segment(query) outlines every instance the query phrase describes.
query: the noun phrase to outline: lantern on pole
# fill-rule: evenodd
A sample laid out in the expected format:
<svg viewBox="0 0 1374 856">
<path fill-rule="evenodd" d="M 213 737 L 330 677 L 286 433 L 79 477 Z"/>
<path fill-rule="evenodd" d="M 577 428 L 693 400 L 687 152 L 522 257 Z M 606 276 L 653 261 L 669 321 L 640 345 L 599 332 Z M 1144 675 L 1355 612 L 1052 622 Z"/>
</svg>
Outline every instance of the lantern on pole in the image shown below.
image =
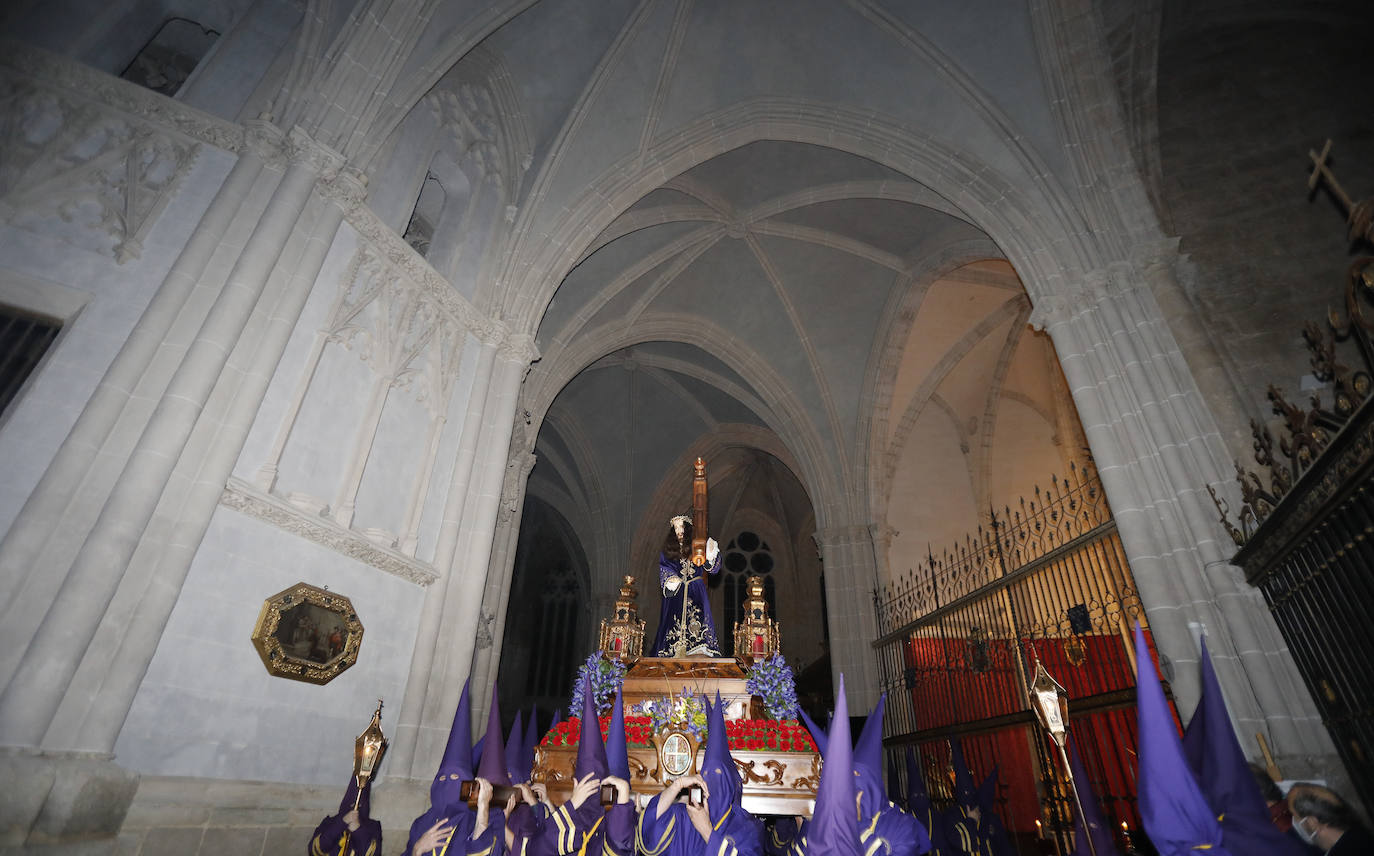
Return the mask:
<svg viewBox="0 0 1374 856">
<path fill-rule="evenodd" d="M 388 742 L 380 728 L 380 719 L 383 703 L 379 698 L 378 706 L 367 729 L 356 738 L 355 745 L 354 774 L 357 785 L 357 793 L 354 809 L 358 808 L 362 790 L 375 773 L 388 746 Z"/>
<path fill-rule="evenodd" d="M 1088 851 L 1095 856 L 1096 851 L 1084 817 L 1081 801 L 1066 750 L 1068 718 L 1068 702 L 1066 689 L 1051 676 L 1037 657 L 1035 673 L 1028 689 L 1030 706 L 1042 727 L 1057 746 L 1074 801 L 1076 810 L 1087 839 Z"/>
</svg>

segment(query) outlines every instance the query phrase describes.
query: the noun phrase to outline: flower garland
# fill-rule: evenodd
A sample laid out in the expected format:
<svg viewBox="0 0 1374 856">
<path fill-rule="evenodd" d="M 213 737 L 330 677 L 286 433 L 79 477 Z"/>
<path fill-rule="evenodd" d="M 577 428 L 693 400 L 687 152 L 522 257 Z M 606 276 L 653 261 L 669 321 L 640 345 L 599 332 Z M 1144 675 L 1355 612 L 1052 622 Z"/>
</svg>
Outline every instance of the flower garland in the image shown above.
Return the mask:
<svg viewBox="0 0 1374 856">
<path fill-rule="evenodd" d="M 747 676 L 747 689 L 753 695 L 761 697 L 769 719 L 780 721 L 792 720 L 796 715 L 798 704 L 793 673 L 781 653 L 775 653 L 771 657 L 753 662 Z"/>
<path fill-rule="evenodd" d="M 606 658 L 600 650 L 592 654 L 579 667 L 575 681 L 569 711 L 570 717 L 580 717 L 583 706 L 583 684 L 589 677 L 595 706 L 599 714 L 608 712 L 613 705 L 615 692 L 623 683 L 628 667 L 619 660 Z"/>
</svg>

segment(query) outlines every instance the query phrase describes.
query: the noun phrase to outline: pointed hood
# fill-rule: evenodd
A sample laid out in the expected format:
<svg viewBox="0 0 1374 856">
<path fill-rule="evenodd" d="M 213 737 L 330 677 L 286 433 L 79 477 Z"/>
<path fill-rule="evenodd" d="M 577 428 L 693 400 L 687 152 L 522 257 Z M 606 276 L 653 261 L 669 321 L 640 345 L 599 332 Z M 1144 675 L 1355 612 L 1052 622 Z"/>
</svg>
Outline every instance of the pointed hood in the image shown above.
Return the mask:
<svg viewBox="0 0 1374 856">
<path fill-rule="evenodd" d="M 901 786 L 900 773 L 895 755 L 889 755 L 887 759 L 887 799 L 896 806 L 901 806 L 904 802 Z"/>
<path fill-rule="evenodd" d="M 723 712 L 724 706 L 717 691 L 715 704 L 706 703 L 708 729 L 701 774 L 711 795 L 709 802 L 712 824 L 718 823 L 728 807 L 738 804 L 742 796 L 742 785 L 739 774 L 728 748 L 728 737 Z"/>
<path fill-rule="evenodd" d="M 856 799 L 855 778 L 852 774 L 853 762 L 843 676 L 841 674 L 831 732 L 827 738 L 821 777 L 817 792 L 814 812 L 807 831 L 807 852 L 832 856 L 859 856 L 863 853 L 855 805 Z"/>
<path fill-rule="evenodd" d="M 1200 659 L 1201 699 L 1184 733 L 1182 743 L 1185 754 L 1214 815 L 1218 816 L 1228 848 L 1240 853 L 1289 854 L 1299 853 L 1302 849 L 1292 838 L 1278 830 L 1270 820 L 1269 811 L 1232 726 L 1222 690 L 1204 636 Z"/>
<path fill-rule="evenodd" d="M 1074 817 L 1074 835 L 1075 847 L 1070 856 L 1120 856 L 1113 835 L 1102 814 L 1097 797 L 1074 741 L 1070 736 L 1067 750 L 1072 772 L 1082 806 L 1082 815 Z M 1091 837 L 1092 849 L 1089 848 L 1088 838 Z"/>
<path fill-rule="evenodd" d="M 471 749 L 471 706 L 468 683 L 465 682 L 451 728 L 449 738 L 431 789 L 431 808 L 444 812 L 462 803 L 459 793 L 461 782 L 472 779 L 473 767 Z"/>
<path fill-rule="evenodd" d="M 987 817 L 994 811 L 997 792 L 998 765 L 994 764 L 993 768 L 977 789 L 977 804 L 983 817 Z"/>
<path fill-rule="evenodd" d="M 540 735 L 537 724 L 537 708 L 532 706 L 526 724 L 525 734 L 522 743 L 522 750 L 520 762 L 522 769 L 526 771 L 526 782 L 532 776 L 536 748 L 540 740 Z"/>
<path fill-rule="evenodd" d="M 512 783 L 522 783 L 529 780 L 531 772 L 530 767 L 521 768 L 521 763 L 524 756 L 523 739 L 524 741 L 523 712 L 517 711 L 514 721 L 505 746 L 505 756 L 508 775 Z"/>
<path fill-rule="evenodd" d="M 481 758 L 476 775 L 496 785 L 511 785 L 508 773 L 504 746 L 501 733 L 501 719 L 496 685 L 493 684 L 487 727 L 483 740 Z"/>
<path fill-rule="evenodd" d="M 906 753 L 907 793 L 906 803 L 908 811 L 925 824 L 929 818 L 931 803 L 927 787 L 913 748 L 908 745 Z"/>
<path fill-rule="evenodd" d="M 606 751 L 603 742 L 593 693 L 589 678 L 584 681 L 583 694 L 583 707 L 580 725 L 581 729 L 574 771 L 575 778 L 580 779 L 593 772 L 597 778 L 604 778 L 609 773 Z"/>
<path fill-rule="evenodd" d="M 1229 854 L 1222 846 L 1222 830 L 1186 761 L 1173 714 L 1156 673 L 1151 652 L 1138 622 L 1134 631 L 1137 663 L 1138 771 L 1137 783 L 1139 806 L 1146 833 L 1162 856 L 1194 856 L 1199 848 L 1207 849 L 1210 856 Z"/>
<path fill-rule="evenodd" d="M 853 753 L 853 765 L 857 780 L 857 787 L 862 796 L 862 811 L 866 817 L 884 808 L 887 801 L 882 778 L 882 735 L 886 696 L 885 692 L 870 715 L 866 719 Z"/>
<path fill-rule="evenodd" d="M 824 755 L 826 751 L 828 738 L 826 733 L 818 724 L 814 722 L 804 710 L 798 707 L 798 712 L 804 724 L 810 733 L 815 744 L 819 752 Z"/>
<path fill-rule="evenodd" d="M 961 806 L 970 807 L 977 805 L 977 793 L 973 781 L 972 774 L 966 763 L 960 741 L 956 738 L 950 740 L 951 756 L 951 764 L 954 774 L 954 795 L 957 805 Z"/>
<path fill-rule="evenodd" d="M 622 694 L 620 687 L 617 687 L 605 744 L 605 748 L 610 775 L 629 781 L 630 779 Z"/>
</svg>

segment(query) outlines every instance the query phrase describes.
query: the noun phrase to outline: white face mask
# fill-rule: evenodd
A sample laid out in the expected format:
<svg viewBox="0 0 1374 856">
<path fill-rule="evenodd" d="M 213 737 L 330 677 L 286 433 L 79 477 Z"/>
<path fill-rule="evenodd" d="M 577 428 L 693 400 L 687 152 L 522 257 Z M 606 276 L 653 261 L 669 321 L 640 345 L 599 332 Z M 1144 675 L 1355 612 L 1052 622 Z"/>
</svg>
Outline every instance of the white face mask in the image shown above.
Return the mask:
<svg viewBox="0 0 1374 856">
<path fill-rule="evenodd" d="M 1303 822 L 1309 818 L 1303 817 L 1294 819 L 1293 826 L 1298 835 L 1305 843 L 1315 846 L 1315 832 L 1309 831 Z"/>
</svg>

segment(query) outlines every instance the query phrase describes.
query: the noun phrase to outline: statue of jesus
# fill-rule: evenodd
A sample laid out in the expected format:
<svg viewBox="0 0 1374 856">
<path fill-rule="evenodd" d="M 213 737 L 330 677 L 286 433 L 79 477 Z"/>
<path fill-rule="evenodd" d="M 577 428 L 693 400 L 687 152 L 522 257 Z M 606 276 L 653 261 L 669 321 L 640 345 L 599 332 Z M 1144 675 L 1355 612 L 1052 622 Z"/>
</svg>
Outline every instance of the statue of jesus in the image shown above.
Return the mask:
<svg viewBox="0 0 1374 856">
<path fill-rule="evenodd" d="M 706 564 L 699 567 L 692 564 L 693 523 L 690 517 L 683 515 L 671 519 L 659 560 L 660 581 L 663 595 L 659 628 L 651 650 L 659 657 L 721 656 L 709 604 L 706 577 L 718 572 L 720 565 L 719 547 L 714 539 L 707 539 L 705 549 Z"/>
</svg>

